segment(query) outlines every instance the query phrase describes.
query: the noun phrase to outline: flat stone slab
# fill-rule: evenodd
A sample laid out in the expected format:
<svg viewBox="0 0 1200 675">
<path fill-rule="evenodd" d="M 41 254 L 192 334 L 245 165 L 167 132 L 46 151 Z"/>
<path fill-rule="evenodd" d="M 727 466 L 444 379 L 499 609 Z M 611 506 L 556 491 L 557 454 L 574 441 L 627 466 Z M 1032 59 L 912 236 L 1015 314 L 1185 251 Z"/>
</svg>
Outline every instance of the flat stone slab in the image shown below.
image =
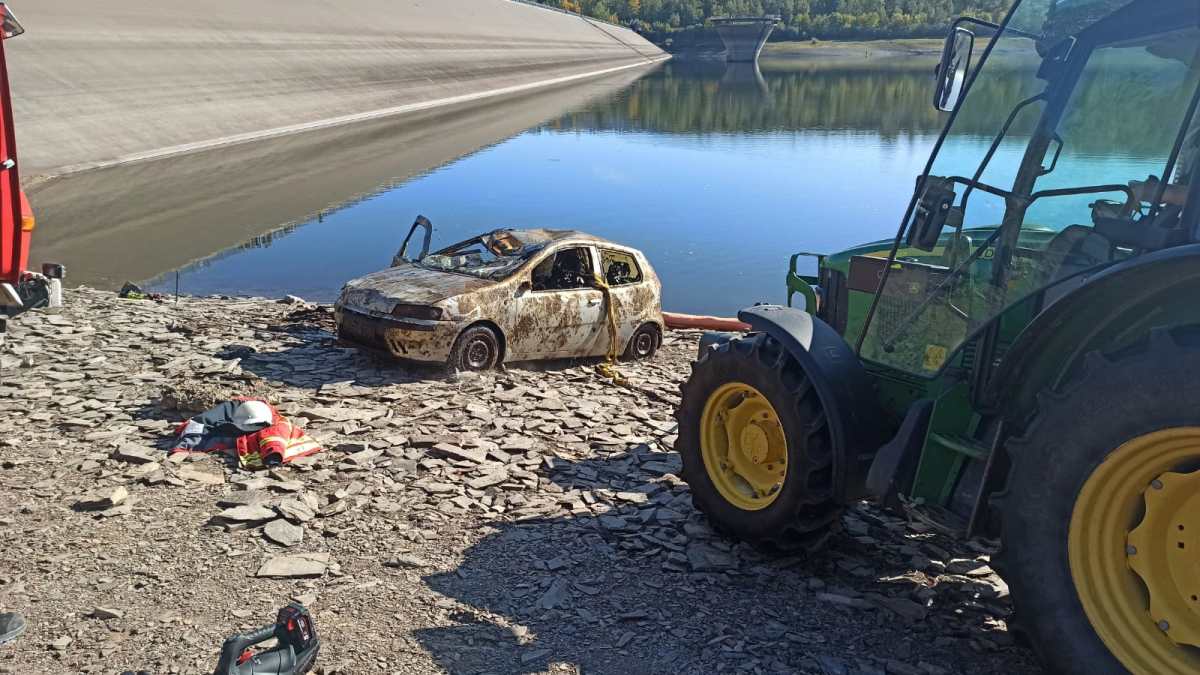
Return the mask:
<svg viewBox="0 0 1200 675">
<path fill-rule="evenodd" d="M 141 464 L 159 461 L 163 457 L 163 453 L 153 449 L 134 445 L 123 445 L 112 453 L 112 458 L 127 463 Z"/>
<path fill-rule="evenodd" d="M 95 511 L 101 511 L 121 505 L 129 498 L 128 490 L 123 486 L 116 487 L 99 490 L 84 496 L 76 501 L 75 508 L 82 510 Z"/>
<path fill-rule="evenodd" d="M 303 539 L 304 530 L 303 526 L 294 524 L 284 519 L 280 518 L 267 524 L 263 533 L 266 538 L 274 543 L 284 547 L 291 547 L 302 543 Z"/>
<path fill-rule="evenodd" d="M 176 476 L 181 479 L 191 482 L 206 485 L 221 485 L 225 483 L 225 479 L 224 474 L 186 466 L 176 471 Z"/>
<path fill-rule="evenodd" d="M 219 519 L 234 522 L 263 522 L 276 518 L 276 513 L 273 509 L 257 504 L 251 504 L 247 505 L 226 509 L 217 515 Z"/>
<path fill-rule="evenodd" d="M 287 578 L 314 577 L 324 575 L 331 562 L 330 554 L 321 552 L 281 556 L 273 558 L 262 565 L 256 573 L 256 577 L 269 578 Z"/>
</svg>

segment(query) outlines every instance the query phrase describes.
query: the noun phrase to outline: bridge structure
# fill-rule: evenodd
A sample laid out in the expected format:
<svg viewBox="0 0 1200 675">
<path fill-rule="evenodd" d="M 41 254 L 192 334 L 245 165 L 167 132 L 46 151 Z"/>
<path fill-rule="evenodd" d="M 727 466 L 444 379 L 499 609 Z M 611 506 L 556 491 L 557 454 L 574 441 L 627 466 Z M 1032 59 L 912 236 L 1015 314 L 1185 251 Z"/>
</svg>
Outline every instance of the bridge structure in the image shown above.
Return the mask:
<svg viewBox="0 0 1200 675">
<path fill-rule="evenodd" d="M 731 62 L 756 62 L 765 44 L 781 17 L 776 15 L 766 16 L 736 16 L 714 17 L 710 19 L 724 43 L 726 50 L 726 61 Z"/>
</svg>

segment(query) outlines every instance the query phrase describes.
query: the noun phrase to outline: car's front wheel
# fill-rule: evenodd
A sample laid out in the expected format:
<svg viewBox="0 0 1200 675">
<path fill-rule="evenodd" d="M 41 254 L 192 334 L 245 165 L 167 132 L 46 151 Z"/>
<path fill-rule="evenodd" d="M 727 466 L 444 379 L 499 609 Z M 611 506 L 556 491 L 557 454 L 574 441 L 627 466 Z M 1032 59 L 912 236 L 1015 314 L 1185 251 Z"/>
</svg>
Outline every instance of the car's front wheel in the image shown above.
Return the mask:
<svg viewBox="0 0 1200 675">
<path fill-rule="evenodd" d="M 461 333 L 458 337 L 453 348 L 447 365 L 451 371 L 485 371 L 495 368 L 499 361 L 500 353 L 499 340 L 495 332 L 487 326 L 472 326 Z"/>
</svg>

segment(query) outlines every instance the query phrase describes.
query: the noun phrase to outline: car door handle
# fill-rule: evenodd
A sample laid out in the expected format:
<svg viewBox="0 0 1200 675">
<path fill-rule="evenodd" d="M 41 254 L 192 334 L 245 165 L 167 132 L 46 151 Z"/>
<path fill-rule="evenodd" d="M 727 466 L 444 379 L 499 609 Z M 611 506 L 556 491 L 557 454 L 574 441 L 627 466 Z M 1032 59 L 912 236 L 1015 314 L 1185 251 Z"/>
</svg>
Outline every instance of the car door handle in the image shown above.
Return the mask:
<svg viewBox="0 0 1200 675">
<path fill-rule="evenodd" d="M 599 299 L 589 299 L 588 302 L 588 306 L 595 306 L 600 304 L 601 300 Z"/>
</svg>

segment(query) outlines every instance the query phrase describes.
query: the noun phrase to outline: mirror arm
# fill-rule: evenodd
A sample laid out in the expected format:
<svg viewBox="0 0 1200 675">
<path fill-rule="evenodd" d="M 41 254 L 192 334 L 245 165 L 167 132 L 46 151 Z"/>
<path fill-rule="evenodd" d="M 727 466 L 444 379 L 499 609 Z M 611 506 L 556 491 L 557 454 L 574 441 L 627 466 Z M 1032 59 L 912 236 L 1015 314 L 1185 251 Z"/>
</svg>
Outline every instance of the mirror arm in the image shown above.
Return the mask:
<svg viewBox="0 0 1200 675">
<path fill-rule="evenodd" d="M 1126 194 L 1132 202 L 1136 199 L 1136 195 L 1133 190 L 1129 185 L 1123 185 L 1112 184 L 1106 185 L 1089 186 L 1076 188 L 1068 188 L 1045 190 L 1031 194 L 1030 204 L 1042 198 L 1093 194 L 1099 194 L 1111 192 L 1121 192 Z"/>
<path fill-rule="evenodd" d="M 969 24 L 981 28 L 985 28 L 999 32 L 1002 28 L 1001 25 L 988 21 L 968 16 L 961 16 L 952 23 L 951 30 L 960 27 L 961 24 Z M 1040 36 L 1017 29 L 1010 26 L 1004 29 L 1005 34 L 1011 33 L 1016 36 L 1036 40 L 1042 38 Z"/>
<path fill-rule="evenodd" d="M 1055 153 L 1050 166 L 1047 168 L 1043 168 L 1040 170 L 1039 177 L 1051 174 L 1056 168 L 1065 146 L 1065 142 L 1059 134 L 1055 133 L 1050 140 L 1057 145 Z"/>
<path fill-rule="evenodd" d="M 1007 199 L 1012 196 L 1011 192 L 985 184 L 974 179 L 970 179 L 959 176 L 949 176 L 947 180 L 967 186 L 971 191 L 976 189 L 1003 198 Z M 964 198 L 964 207 L 965 205 L 965 196 Z"/>
<path fill-rule="evenodd" d="M 959 28 L 964 24 L 968 24 L 980 28 L 985 28 L 999 31 L 1001 26 L 997 24 L 984 20 L 968 16 L 960 16 L 951 24 L 951 32 Z"/>
</svg>

